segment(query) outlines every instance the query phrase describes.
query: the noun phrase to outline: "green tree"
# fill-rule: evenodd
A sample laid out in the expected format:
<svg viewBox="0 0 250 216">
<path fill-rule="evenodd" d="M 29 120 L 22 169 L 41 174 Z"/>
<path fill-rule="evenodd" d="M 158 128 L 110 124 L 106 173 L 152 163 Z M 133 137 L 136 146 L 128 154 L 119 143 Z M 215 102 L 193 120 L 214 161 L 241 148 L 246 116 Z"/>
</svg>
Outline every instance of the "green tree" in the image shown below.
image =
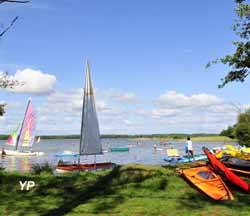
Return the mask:
<svg viewBox="0 0 250 216">
<path fill-rule="evenodd" d="M 250 40 L 249 42 L 250 36 L 250 7 L 249 0 L 235 0 L 237 5 L 235 10 L 237 14 L 238 18 L 232 28 L 239 37 L 239 41 L 234 41 L 233 44 L 235 47 L 235 52 L 231 55 L 227 55 L 222 58 L 216 59 L 213 61 L 208 63 L 207 66 L 208 68 L 212 63 L 216 63 L 220 62 L 224 64 L 229 66 L 229 70 L 226 76 L 220 80 L 223 82 L 217 87 L 221 88 L 230 82 L 237 81 L 244 82 L 246 78 L 250 73 Z"/>
<path fill-rule="evenodd" d="M 221 132 L 220 134 L 221 136 L 225 136 L 230 138 L 233 139 L 235 138 L 235 129 L 236 125 L 232 126 L 230 126 L 226 129 Z"/>
<path fill-rule="evenodd" d="M 250 113 L 246 112 L 244 113 L 240 113 L 238 116 L 238 121 L 237 125 L 235 129 L 235 133 L 236 137 L 238 140 L 240 145 L 243 145 L 250 146 Z"/>
</svg>

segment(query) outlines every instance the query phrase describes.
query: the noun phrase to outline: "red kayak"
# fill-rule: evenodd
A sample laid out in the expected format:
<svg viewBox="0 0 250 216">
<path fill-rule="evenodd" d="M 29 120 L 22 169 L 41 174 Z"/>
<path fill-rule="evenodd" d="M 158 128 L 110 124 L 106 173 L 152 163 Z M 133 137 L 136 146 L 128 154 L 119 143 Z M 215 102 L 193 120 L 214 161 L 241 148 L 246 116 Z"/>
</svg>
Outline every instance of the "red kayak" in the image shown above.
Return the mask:
<svg viewBox="0 0 250 216">
<path fill-rule="evenodd" d="M 203 150 L 205 154 L 206 154 L 211 165 L 215 172 L 221 175 L 231 182 L 232 183 L 236 185 L 241 188 L 247 192 L 249 191 L 249 184 L 243 180 L 223 164 L 212 154 L 210 152 L 207 148 L 203 147 Z"/>
</svg>

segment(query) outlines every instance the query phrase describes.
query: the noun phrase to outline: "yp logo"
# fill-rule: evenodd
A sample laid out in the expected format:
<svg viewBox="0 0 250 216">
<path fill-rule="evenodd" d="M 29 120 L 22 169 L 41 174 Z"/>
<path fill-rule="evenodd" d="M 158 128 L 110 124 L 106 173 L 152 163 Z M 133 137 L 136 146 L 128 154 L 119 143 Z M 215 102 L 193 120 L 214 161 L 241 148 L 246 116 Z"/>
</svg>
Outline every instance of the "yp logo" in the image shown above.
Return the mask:
<svg viewBox="0 0 250 216">
<path fill-rule="evenodd" d="M 23 181 L 25 182 L 19 181 L 20 187 L 21 187 L 21 191 L 25 190 L 28 191 L 32 188 L 35 187 L 35 182 L 33 181 Z"/>
</svg>

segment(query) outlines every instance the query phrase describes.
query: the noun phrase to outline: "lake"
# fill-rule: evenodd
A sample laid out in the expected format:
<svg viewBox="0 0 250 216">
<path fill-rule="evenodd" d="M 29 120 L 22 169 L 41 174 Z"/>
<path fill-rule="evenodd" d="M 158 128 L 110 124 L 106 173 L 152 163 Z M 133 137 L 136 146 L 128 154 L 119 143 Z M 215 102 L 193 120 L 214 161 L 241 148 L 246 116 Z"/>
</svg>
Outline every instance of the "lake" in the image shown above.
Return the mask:
<svg viewBox="0 0 250 216">
<path fill-rule="evenodd" d="M 97 155 L 97 162 L 110 161 L 117 164 L 137 163 L 153 165 L 163 165 L 167 163 L 163 161 L 163 157 L 166 156 L 166 148 L 177 148 L 180 155 L 184 155 L 184 147 L 185 143 L 178 141 L 172 141 L 165 145 L 161 145 L 160 141 L 154 140 L 146 140 L 140 141 L 125 139 L 102 139 L 103 149 L 108 150 L 112 147 L 130 147 L 130 152 L 106 152 L 102 155 Z M 17 171 L 25 172 L 30 170 L 33 164 L 49 162 L 52 166 L 56 165 L 60 158 L 55 157 L 55 154 L 68 150 L 75 152 L 78 152 L 79 146 L 79 140 L 75 139 L 57 139 L 55 140 L 43 140 L 39 143 L 35 143 L 33 149 L 35 151 L 40 151 L 45 152 L 45 156 L 35 156 L 23 157 L 11 156 L 5 157 L 0 159 L 0 163 L 2 163 L 6 170 L 12 171 L 16 170 Z M 225 144 L 222 142 L 193 142 L 193 147 L 195 155 L 196 154 L 202 153 L 202 147 L 205 146 L 210 149 L 214 147 L 222 146 Z M 81 156 L 81 162 L 85 163 L 89 162 L 90 163 L 94 163 L 94 156 Z M 12 149 L 11 146 L 4 145 L 6 141 L 0 140 L 0 148 Z M 156 152 L 153 148 L 153 144 L 156 144 L 158 149 Z M 77 158 L 71 158 L 66 161 L 77 161 Z M 227 142 L 235 146 L 239 145 L 235 142 Z"/>
</svg>

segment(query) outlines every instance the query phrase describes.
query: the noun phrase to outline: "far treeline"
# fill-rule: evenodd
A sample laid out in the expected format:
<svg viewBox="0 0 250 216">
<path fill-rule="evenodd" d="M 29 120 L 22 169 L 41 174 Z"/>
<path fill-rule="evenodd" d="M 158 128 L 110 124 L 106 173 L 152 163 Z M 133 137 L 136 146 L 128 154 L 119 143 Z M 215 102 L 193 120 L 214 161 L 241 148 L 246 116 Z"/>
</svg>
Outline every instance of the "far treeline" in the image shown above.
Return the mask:
<svg viewBox="0 0 250 216">
<path fill-rule="evenodd" d="M 186 139 L 188 136 L 193 137 L 203 137 L 218 136 L 218 134 L 205 134 L 201 133 L 197 134 L 186 134 L 182 133 L 180 134 L 152 134 L 144 135 L 146 134 L 136 135 L 117 134 L 115 134 L 101 135 L 101 138 L 111 138 L 109 139 L 116 138 L 116 139 L 119 138 L 138 139 L 144 139 L 142 138 L 149 139 Z M 40 138 L 43 139 L 80 139 L 80 135 L 41 135 Z M 8 138 L 8 135 L 0 135 L 0 140 L 4 140 Z"/>
</svg>

